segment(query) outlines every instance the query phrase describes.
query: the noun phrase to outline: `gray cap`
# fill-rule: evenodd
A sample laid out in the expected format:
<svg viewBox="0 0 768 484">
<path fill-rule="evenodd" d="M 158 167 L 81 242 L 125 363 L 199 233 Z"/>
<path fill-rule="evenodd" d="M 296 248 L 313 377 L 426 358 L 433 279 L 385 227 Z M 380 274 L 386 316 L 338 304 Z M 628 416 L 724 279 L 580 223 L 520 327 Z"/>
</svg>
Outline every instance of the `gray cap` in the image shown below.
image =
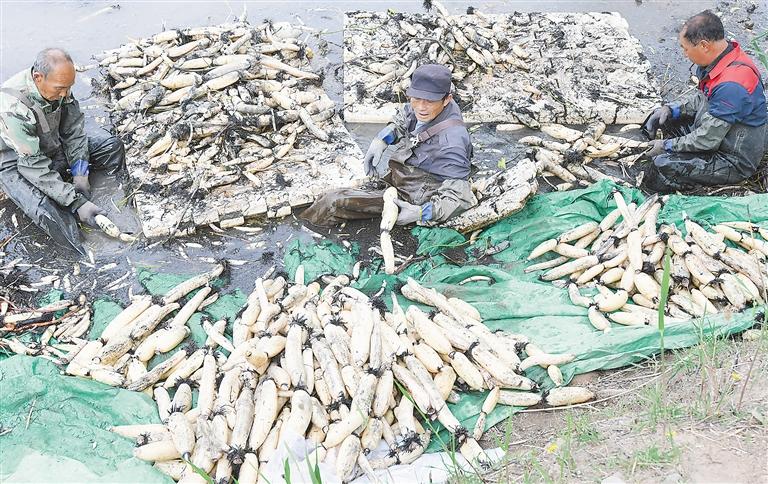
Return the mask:
<svg viewBox="0 0 768 484">
<path fill-rule="evenodd" d="M 431 64 L 427 64 L 418 67 L 412 74 L 410 86 L 405 93 L 410 97 L 432 101 L 437 101 L 442 99 L 451 92 L 451 72 L 445 65 Z"/>
</svg>

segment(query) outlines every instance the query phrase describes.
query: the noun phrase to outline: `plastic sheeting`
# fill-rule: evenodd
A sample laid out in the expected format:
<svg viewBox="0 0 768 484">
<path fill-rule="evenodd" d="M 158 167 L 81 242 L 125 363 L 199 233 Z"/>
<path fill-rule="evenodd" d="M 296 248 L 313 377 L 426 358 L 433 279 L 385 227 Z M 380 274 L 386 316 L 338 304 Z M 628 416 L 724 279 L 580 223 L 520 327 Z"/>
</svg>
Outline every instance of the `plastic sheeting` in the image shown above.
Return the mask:
<svg viewBox="0 0 768 484">
<path fill-rule="evenodd" d="M 109 431 L 109 426 L 142 423 L 160 423 L 154 401 L 145 394 L 121 390 L 88 379 L 63 376 L 54 364 L 44 359 L 25 356 L 14 356 L 0 362 L 0 425 L 2 429 L 0 440 L 0 482 L 127 482 L 160 483 L 173 481 L 158 472 L 149 464 L 132 457 L 133 442 Z"/>
<path fill-rule="evenodd" d="M 567 380 L 582 372 L 620 367 L 649 357 L 659 352 L 660 332 L 649 327 L 619 327 L 607 334 L 594 331 L 586 316 L 586 309 L 570 305 L 566 292 L 523 272 L 525 257 L 536 244 L 589 220 L 599 220 L 614 207 L 610 183 L 602 183 L 583 190 L 534 196 L 523 210 L 483 231 L 471 245 L 457 232 L 448 229 L 416 227 L 412 232 L 419 242 L 418 256 L 425 256 L 394 277 L 378 273 L 378 264 L 367 268 L 355 284 L 363 290 L 376 291 L 385 280 L 390 290 L 411 277 L 476 306 L 488 326 L 523 334 L 549 352 L 573 352 L 578 358 L 561 368 Z M 86 379 L 60 375 L 54 364 L 42 359 L 16 356 L 0 361 L 0 456 L 0 481 L 74 482 L 169 482 L 168 478 L 132 456 L 132 442 L 106 430 L 111 425 L 158 422 L 156 407 L 147 395 L 117 389 Z M 671 197 L 660 214 L 660 221 L 681 224 L 685 214 L 704 224 L 730 220 L 748 220 L 760 224 L 768 224 L 768 194 L 741 198 Z M 356 245 L 349 250 L 327 241 L 311 246 L 294 243 L 286 253 L 285 264 L 290 275 L 303 263 L 307 280 L 328 273 L 350 273 L 360 251 Z M 692 346 L 706 336 L 736 333 L 754 325 L 755 308 L 729 318 L 723 315 L 684 323 L 668 324 L 664 336 L 666 349 Z M 244 295 L 238 291 L 222 296 L 204 311 L 213 321 L 227 316 L 232 321 L 246 300 Z M 485 394 L 474 392 L 465 395 L 451 410 L 465 426 L 472 429 Z M 138 277 L 150 294 L 162 294 L 189 276 L 160 275 L 142 271 Z M 101 300 L 94 305 L 94 325 L 89 337 L 97 337 L 110 319 L 121 310 L 118 304 Z M 190 319 L 191 339 L 201 344 L 204 338 L 200 323 L 204 314 L 197 313 Z M 490 426 L 509 416 L 516 409 L 500 406 L 487 418 Z M 430 450 L 444 450 L 452 444 L 444 433 L 433 437 Z M 544 371 L 532 368 L 528 374 L 546 388 L 552 384 Z M 461 266 L 452 264 L 446 252 L 463 251 L 467 262 Z M 496 283 L 475 282 L 459 285 L 467 276 L 488 275 Z M 509 247 L 492 256 L 486 255 L 486 249 L 509 243 Z M 643 200 L 639 191 L 623 190 L 626 199 Z"/>
<path fill-rule="evenodd" d="M 364 273 L 355 285 L 365 291 L 376 291 L 385 280 L 389 288 L 396 287 L 411 277 L 452 297 L 463 299 L 476 307 L 489 327 L 524 334 L 547 352 L 576 354 L 576 360 L 560 367 L 567 382 L 576 374 L 601 369 L 618 368 L 651 357 L 660 351 L 660 332 L 652 327 L 625 327 L 616 324 L 608 335 L 594 330 L 587 317 L 587 309 L 572 305 L 565 290 L 539 280 L 537 273 L 524 274 L 527 254 L 541 242 L 588 221 L 599 221 L 616 206 L 612 194 L 613 189 L 620 189 L 626 201 L 643 202 L 642 193 L 603 182 L 582 190 L 543 194 L 532 198 L 523 210 L 484 230 L 472 244 L 454 230 L 415 228 L 412 232 L 419 242 L 418 254 L 430 256 L 407 267 L 397 276 Z M 659 215 L 659 223 L 674 223 L 684 231 L 683 222 L 686 215 L 704 226 L 722 221 L 747 220 L 757 224 L 768 224 L 768 195 L 762 194 L 742 198 L 670 196 Z M 689 347 L 710 336 L 722 336 L 742 331 L 753 325 L 757 309 L 749 309 L 738 315 L 718 315 L 704 319 L 666 325 L 664 343 L 667 349 Z M 337 273 L 350 273 L 357 254 L 329 243 L 305 247 L 295 244 L 286 257 L 286 269 L 291 275 L 299 264 L 305 264 L 305 277 L 309 279 L 331 269 Z M 452 411 L 467 428 L 473 428 L 485 394 L 474 392 L 462 395 L 461 402 L 451 406 Z M 527 375 L 536 380 L 545 389 L 553 386 L 545 371 L 537 367 L 528 370 Z M 452 264 L 443 252 L 462 248 L 469 260 L 461 266 Z M 500 406 L 488 418 L 488 425 L 494 425 L 511 414 L 516 409 Z M 490 286 L 487 282 L 458 283 L 477 274 L 492 277 L 496 282 Z M 444 433 L 442 443 L 434 437 L 429 450 L 443 450 L 448 440 Z M 507 248 L 490 257 L 485 254 L 487 249 L 508 244 Z M 400 297 L 401 304 L 414 304 Z"/>
<path fill-rule="evenodd" d="M 114 425 L 160 422 L 154 401 L 148 395 L 114 388 L 89 379 L 62 375 L 52 362 L 38 358 L 14 356 L 0 362 L 0 482 L 131 482 L 156 483 L 173 481 L 147 463 L 132 457 L 133 442 L 107 430 Z M 195 313 L 188 322 L 191 332 L 185 343 L 204 344 L 206 336 L 201 323 L 204 316 L 214 321 L 228 316 L 231 322 L 246 300 L 240 290 L 221 296 L 216 302 L 205 308 L 203 313 Z M 161 295 L 191 275 L 171 275 L 140 271 L 138 278 L 149 294 Z M 88 339 L 97 339 L 111 319 L 123 309 L 114 301 L 100 300 L 93 304 L 93 323 Z M 61 292 L 53 291 L 40 301 L 41 305 L 61 298 Z M 173 353 L 169 352 L 150 361 L 151 368 Z"/>
</svg>

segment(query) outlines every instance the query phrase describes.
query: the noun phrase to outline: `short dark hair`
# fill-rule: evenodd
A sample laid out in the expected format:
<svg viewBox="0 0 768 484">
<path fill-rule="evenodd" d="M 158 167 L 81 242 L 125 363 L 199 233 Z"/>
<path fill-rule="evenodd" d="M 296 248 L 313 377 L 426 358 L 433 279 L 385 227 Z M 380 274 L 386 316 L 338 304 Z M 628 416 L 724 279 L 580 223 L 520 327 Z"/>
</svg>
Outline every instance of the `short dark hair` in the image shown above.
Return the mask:
<svg viewBox="0 0 768 484">
<path fill-rule="evenodd" d="M 65 51 L 59 48 L 46 48 L 38 53 L 32 68 L 32 72 L 34 73 L 38 72 L 46 76 L 60 64 L 65 62 L 73 64 L 71 56 Z"/>
<path fill-rule="evenodd" d="M 721 19 L 715 14 L 709 10 L 705 10 L 688 19 L 682 27 L 683 37 L 692 44 L 697 44 L 703 40 L 711 42 L 722 40 L 725 36 L 724 29 Z"/>
</svg>

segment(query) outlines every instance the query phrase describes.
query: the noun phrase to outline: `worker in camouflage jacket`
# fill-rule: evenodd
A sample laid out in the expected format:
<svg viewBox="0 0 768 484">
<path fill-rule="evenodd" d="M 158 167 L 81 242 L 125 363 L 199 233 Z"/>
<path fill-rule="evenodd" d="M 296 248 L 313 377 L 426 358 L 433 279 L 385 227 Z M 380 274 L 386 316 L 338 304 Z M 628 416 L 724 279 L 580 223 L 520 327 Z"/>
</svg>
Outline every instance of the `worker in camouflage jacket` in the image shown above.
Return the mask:
<svg viewBox="0 0 768 484">
<path fill-rule="evenodd" d="M 93 226 L 96 214 L 103 214 L 103 210 L 90 201 L 91 193 L 89 177 L 90 169 L 100 169 L 114 175 L 124 164 L 124 147 L 119 139 L 102 130 L 92 136 L 86 135 L 83 114 L 71 93 L 75 80 L 75 69 L 71 57 L 61 49 L 45 49 L 39 53 L 32 68 L 18 73 L 3 83 L 0 89 L 0 187 L 19 208 L 56 241 L 83 254 L 77 220 Z"/>
<path fill-rule="evenodd" d="M 749 178 L 756 172 L 765 151 L 767 113 L 764 87 L 759 71 L 753 62 L 742 50 L 738 43 L 725 40 L 722 21 L 708 10 L 689 18 L 679 33 L 679 42 L 686 56 L 697 66 L 698 89 L 680 100 L 656 109 L 643 126 L 652 141 L 649 154 L 654 162 L 645 173 L 643 184 L 648 190 L 663 192 L 694 188 L 703 185 L 733 184 Z M 654 139 L 660 127 L 665 139 Z"/>
<path fill-rule="evenodd" d="M 440 223 L 465 211 L 478 203 L 468 181 L 471 166 L 472 146 L 458 106 L 451 96 L 451 72 L 445 66 L 430 64 L 418 67 L 413 73 L 410 86 L 406 92 L 410 100 L 396 114 L 391 122 L 371 142 L 364 159 L 366 175 L 377 177 L 382 176 L 385 183 L 397 188 L 399 213 L 396 224 L 403 225 L 413 223 L 428 225 Z M 346 220 L 371 218 L 381 215 L 383 207 L 383 190 L 342 189 L 329 192 L 321 196 L 301 216 L 316 225 L 332 225 Z M 389 154 L 388 160 L 384 155 L 386 150 Z"/>
</svg>

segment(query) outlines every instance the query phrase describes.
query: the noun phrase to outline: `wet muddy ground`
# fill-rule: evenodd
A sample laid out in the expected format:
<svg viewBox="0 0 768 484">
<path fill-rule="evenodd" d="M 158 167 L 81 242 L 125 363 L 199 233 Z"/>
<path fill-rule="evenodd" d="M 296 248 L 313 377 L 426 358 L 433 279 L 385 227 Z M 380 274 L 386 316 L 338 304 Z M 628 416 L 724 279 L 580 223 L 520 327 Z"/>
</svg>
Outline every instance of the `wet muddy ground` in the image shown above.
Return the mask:
<svg viewBox="0 0 768 484">
<path fill-rule="evenodd" d="M 37 51 L 47 46 L 59 46 L 69 50 L 78 65 L 92 64 L 91 56 L 132 39 L 148 36 L 165 28 L 211 25 L 234 19 L 246 11 L 249 22 L 256 23 L 267 19 L 302 24 L 315 30 L 315 35 L 309 34 L 308 42 L 315 50 L 314 68 L 325 73 L 324 86 L 333 100 L 341 100 L 343 70 L 341 64 L 343 10 L 371 10 L 420 11 L 422 7 L 419 1 L 361 2 L 150 2 L 146 1 L 110 2 L 25 2 L 3 1 L 0 5 L 0 76 L 3 80 L 30 66 Z M 28 286 L 43 276 L 72 274 L 75 264 L 80 264 L 80 276 L 70 276 L 73 290 L 100 295 L 107 284 L 142 266 L 161 272 L 192 273 L 203 271 L 213 260 L 226 259 L 235 262 L 227 290 L 237 288 L 250 293 L 254 279 L 270 266 L 282 262 L 284 246 L 293 238 L 308 241 L 329 237 L 333 240 L 348 239 L 360 242 L 365 255 L 369 246 L 378 244 L 377 224 L 356 223 L 331 230 L 305 226 L 292 216 L 278 223 L 251 221 L 248 226 L 262 228 L 257 232 L 200 230 L 196 235 L 174 240 L 142 242 L 130 247 L 117 243 L 100 234 L 85 231 L 86 246 L 93 252 L 93 260 L 77 261 L 77 256 L 54 246 L 11 202 L 0 194 L 0 289 L 15 289 L 21 284 Z M 628 1 L 524 1 L 444 2 L 451 13 L 461 13 L 471 5 L 486 13 L 521 11 L 619 11 L 628 21 L 631 33 L 642 42 L 665 99 L 689 89 L 690 64 L 677 47 L 676 31 L 686 18 L 706 8 L 717 9 L 723 16 L 728 33 L 746 45 L 768 22 L 768 8 L 764 2 L 651 1 L 634 0 Z M 472 127 L 476 164 L 494 168 L 503 157 L 509 164 L 525 154 L 514 140 L 527 133 L 497 134 L 491 126 Z M 95 199 L 123 229 L 138 231 L 138 223 L 130 203 L 130 191 L 118 180 L 95 179 Z M 100 100 L 91 94 L 91 81 L 100 75 L 95 69 L 79 74 L 73 91 L 85 109 L 89 126 L 104 124 L 105 116 Z M 347 126 L 365 152 L 369 139 L 380 127 L 372 125 Z M 412 250 L 407 230 L 396 230 L 393 238 L 406 242 L 397 252 Z M 108 294 L 119 300 L 127 299 L 130 283 Z M 22 292 L 15 295 L 19 302 L 30 301 L 36 293 Z M 12 272 L 2 268 L 13 261 L 19 261 Z M 609 173 L 622 175 L 620 170 L 605 167 Z M 549 183 L 542 181 L 539 186 L 546 191 Z M 33 288 L 45 293 L 46 286 Z M 125 282 L 137 280 L 130 275 Z"/>
</svg>

